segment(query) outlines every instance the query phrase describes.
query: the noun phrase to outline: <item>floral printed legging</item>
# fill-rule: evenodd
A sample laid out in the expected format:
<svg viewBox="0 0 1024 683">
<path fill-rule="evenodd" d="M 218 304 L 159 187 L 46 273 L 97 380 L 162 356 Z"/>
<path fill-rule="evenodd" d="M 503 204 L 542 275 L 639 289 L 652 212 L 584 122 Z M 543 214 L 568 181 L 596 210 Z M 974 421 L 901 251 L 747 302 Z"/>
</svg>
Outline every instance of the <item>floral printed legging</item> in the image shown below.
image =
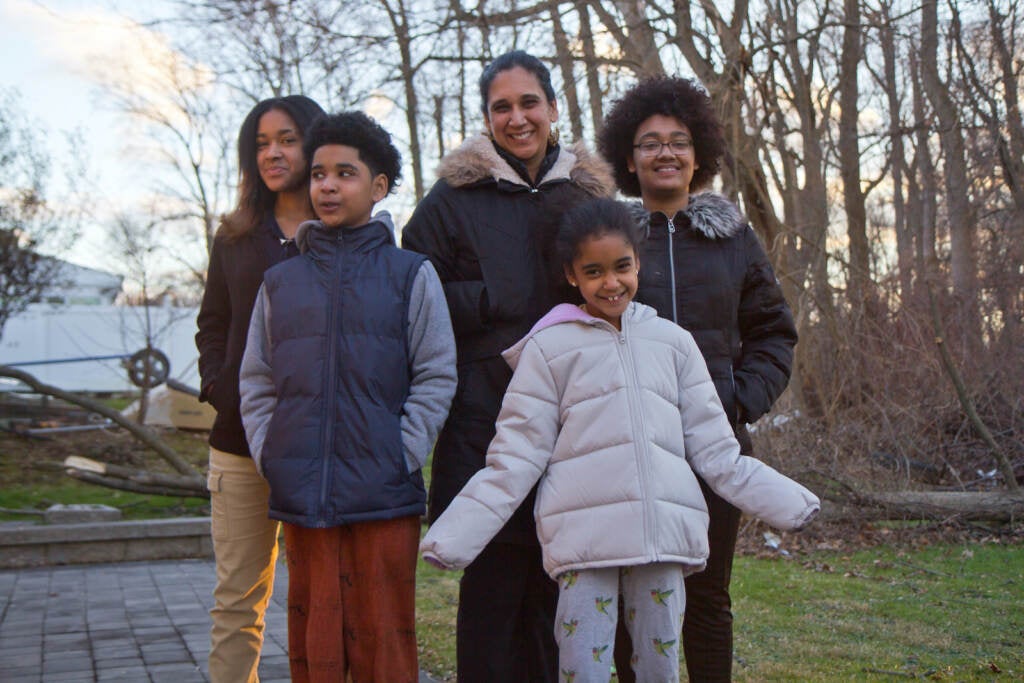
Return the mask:
<svg viewBox="0 0 1024 683">
<path fill-rule="evenodd" d="M 563 683 L 601 681 L 610 681 L 612 660 L 620 594 L 627 627 L 634 645 L 631 665 L 639 681 L 650 682 L 677 682 L 679 678 L 679 639 L 685 604 L 684 567 L 673 563 L 656 563 L 644 565 L 570 571 L 558 576 L 559 596 L 556 615 L 555 635 L 559 648 L 559 680 Z"/>
</svg>

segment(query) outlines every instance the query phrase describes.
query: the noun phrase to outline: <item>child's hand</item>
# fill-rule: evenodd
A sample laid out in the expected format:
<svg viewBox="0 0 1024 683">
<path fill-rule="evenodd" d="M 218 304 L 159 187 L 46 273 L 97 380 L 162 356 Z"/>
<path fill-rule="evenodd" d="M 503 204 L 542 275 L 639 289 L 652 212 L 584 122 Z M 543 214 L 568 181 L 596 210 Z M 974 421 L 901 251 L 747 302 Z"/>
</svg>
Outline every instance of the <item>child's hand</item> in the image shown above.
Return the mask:
<svg viewBox="0 0 1024 683">
<path fill-rule="evenodd" d="M 810 507 L 802 519 L 797 522 L 791 530 L 791 531 L 796 532 L 802 531 L 804 529 L 817 517 L 820 511 L 820 503 L 816 503 Z"/>
<path fill-rule="evenodd" d="M 434 554 L 426 551 L 423 555 L 424 561 L 438 569 L 446 570 L 454 569 L 444 563 Z"/>
</svg>

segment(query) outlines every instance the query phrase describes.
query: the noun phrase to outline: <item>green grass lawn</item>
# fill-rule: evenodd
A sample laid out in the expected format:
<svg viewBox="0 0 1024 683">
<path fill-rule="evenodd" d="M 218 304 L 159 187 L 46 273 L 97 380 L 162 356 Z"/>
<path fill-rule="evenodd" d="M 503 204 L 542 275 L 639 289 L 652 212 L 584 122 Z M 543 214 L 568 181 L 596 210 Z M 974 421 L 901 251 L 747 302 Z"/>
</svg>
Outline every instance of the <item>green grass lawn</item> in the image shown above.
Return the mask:
<svg viewBox="0 0 1024 683">
<path fill-rule="evenodd" d="M 940 681 L 1024 681 L 1024 546 L 946 543 L 908 552 L 878 546 L 854 552 L 814 551 L 788 559 L 736 558 L 732 581 L 735 621 L 734 679 L 739 682 L 782 681 L 893 681 L 911 678 Z M 38 444 L 0 439 L 0 508 L 41 510 L 51 503 L 103 503 L 121 508 L 127 519 L 208 513 L 207 501 L 139 495 L 81 483 L 56 472 L 35 473 L 31 463 L 42 459 L 57 460 L 67 454 L 102 455 L 101 443 L 90 446 L 79 441 Z M 422 668 L 441 679 L 454 680 L 454 639 L 459 573 L 441 571 L 420 562 L 418 579 L 417 616 Z M 201 470 L 206 460 L 205 435 L 165 434 Z M 26 519 L 17 515 L 0 515 L 0 519 Z"/>
<path fill-rule="evenodd" d="M 40 512 L 53 504 L 104 504 L 121 509 L 124 520 L 185 516 L 200 516 L 209 514 L 209 502 L 202 499 L 146 495 L 106 488 L 81 482 L 66 477 L 53 483 L 43 483 L 0 490 L 0 508 L 11 510 L 36 510 Z M 0 512 L 0 521 L 27 520 L 38 519 L 38 516 Z"/>
<path fill-rule="evenodd" d="M 1024 681 L 1024 548 L 1017 546 L 981 545 L 939 545 L 909 553 L 878 547 L 853 553 L 816 552 L 796 559 L 736 558 L 732 582 L 735 622 L 734 679 L 739 682 L 784 681 L 893 681 L 913 678 L 938 681 Z M 418 587 L 418 629 L 422 667 L 438 677 L 453 680 L 455 615 L 458 573 L 444 572 L 421 563 Z"/>
<path fill-rule="evenodd" d="M 803 563 L 739 558 L 733 577 L 736 623 L 737 680 L 757 681 L 892 680 L 907 678 L 956 681 L 977 680 L 1024 680 L 1024 550 L 1019 546 L 976 545 L 936 546 L 910 553 L 878 548 L 846 555 L 815 553 Z"/>
<path fill-rule="evenodd" d="M 66 475 L 59 465 L 65 457 L 73 455 L 136 469 L 171 473 L 171 468 L 124 430 L 106 429 L 48 435 L 44 438 L 29 439 L 0 431 L 0 521 L 37 520 L 39 516 L 11 513 L 4 510 L 30 510 L 40 512 L 53 504 L 104 504 L 120 508 L 125 519 L 136 519 L 209 514 L 209 503 L 206 499 L 169 497 L 134 493 L 83 482 Z M 198 473 L 205 473 L 208 456 L 207 434 L 174 430 L 157 430 L 158 435 L 183 458 L 195 466 Z"/>
</svg>

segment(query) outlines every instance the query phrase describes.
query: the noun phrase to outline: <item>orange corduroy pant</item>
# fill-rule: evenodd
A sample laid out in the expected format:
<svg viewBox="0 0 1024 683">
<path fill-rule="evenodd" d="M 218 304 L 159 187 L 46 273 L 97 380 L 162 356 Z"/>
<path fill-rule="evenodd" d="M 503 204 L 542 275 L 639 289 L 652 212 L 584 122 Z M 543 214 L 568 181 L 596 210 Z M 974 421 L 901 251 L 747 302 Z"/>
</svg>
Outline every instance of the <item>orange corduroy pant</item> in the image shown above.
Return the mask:
<svg viewBox="0 0 1024 683">
<path fill-rule="evenodd" d="M 418 682 L 418 663 L 415 630 L 415 575 L 420 527 L 418 515 L 389 520 L 362 522 L 340 527 L 315 529 L 283 524 L 289 575 L 288 610 L 288 637 L 290 666 L 293 683 L 336 683 L 349 677 L 353 683 L 393 682 L 414 683 Z"/>
</svg>

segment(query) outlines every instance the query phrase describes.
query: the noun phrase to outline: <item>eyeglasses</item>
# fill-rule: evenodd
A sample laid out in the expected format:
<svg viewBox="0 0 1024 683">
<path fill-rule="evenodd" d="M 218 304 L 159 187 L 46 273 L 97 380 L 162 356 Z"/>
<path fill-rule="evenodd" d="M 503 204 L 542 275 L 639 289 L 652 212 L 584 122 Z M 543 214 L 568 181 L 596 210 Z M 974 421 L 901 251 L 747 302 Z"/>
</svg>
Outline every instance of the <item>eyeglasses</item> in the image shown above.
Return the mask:
<svg viewBox="0 0 1024 683">
<path fill-rule="evenodd" d="M 641 155 L 647 157 L 654 157 L 660 155 L 663 148 L 667 146 L 672 154 L 677 155 L 685 154 L 692 150 L 694 145 L 692 140 L 683 138 L 678 138 L 666 142 L 662 142 L 654 140 L 646 140 L 633 146 L 634 149 L 638 149 Z"/>
</svg>

